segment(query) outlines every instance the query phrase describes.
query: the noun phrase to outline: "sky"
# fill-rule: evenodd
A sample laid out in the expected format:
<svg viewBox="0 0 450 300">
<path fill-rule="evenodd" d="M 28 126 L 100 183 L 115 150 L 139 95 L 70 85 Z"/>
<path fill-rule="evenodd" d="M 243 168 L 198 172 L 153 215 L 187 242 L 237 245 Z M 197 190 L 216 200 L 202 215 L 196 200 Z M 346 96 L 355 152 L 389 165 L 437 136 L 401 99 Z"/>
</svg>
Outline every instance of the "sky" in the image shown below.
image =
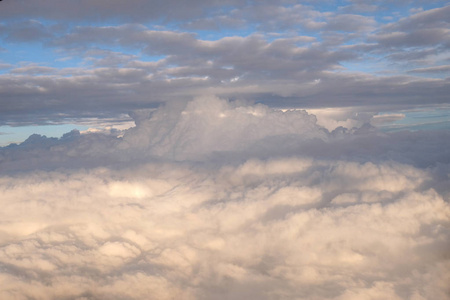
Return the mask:
<svg viewBox="0 0 450 300">
<path fill-rule="evenodd" d="M 0 1 L 0 209 L 0 298 L 7 300 L 185 299 L 206 300 L 245 299 L 421 300 L 450 298 L 450 2 L 413 0 L 223 1 L 7 0 Z"/>
<path fill-rule="evenodd" d="M 98 129 L 109 125 L 101 120 L 123 116 L 136 109 L 155 108 L 165 102 L 188 101 L 206 93 L 232 100 L 239 99 L 281 108 L 350 108 L 374 114 L 387 113 L 414 110 L 444 109 L 448 117 L 449 99 L 449 6 L 447 1 L 290 1 L 189 1 L 167 1 L 163 4 L 155 1 L 133 0 L 125 5 L 123 1 L 9 1 L 0 3 L 0 138 L 2 146 L 27 139 L 20 131 L 60 137 L 61 133 L 55 125 L 67 125 L 84 130 L 83 119 L 99 119 Z M 423 123 L 434 122 L 432 115 Z"/>
</svg>

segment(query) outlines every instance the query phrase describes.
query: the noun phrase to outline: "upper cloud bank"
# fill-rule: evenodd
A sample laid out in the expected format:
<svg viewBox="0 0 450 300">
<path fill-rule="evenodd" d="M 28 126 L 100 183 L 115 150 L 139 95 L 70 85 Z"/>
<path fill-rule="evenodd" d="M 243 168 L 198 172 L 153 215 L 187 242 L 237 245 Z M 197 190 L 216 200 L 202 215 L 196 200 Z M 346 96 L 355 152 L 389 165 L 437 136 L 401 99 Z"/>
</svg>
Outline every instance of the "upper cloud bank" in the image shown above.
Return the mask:
<svg viewBox="0 0 450 300">
<path fill-rule="evenodd" d="M 49 1 L 3 1 L 0 8 L 0 34 L 2 58 L 0 62 L 0 125 L 48 124 L 86 117 L 115 117 L 125 112 L 141 108 L 154 108 L 164 102 L 191 100 L 207 92 L 224 98 L 253 100 L 273 107 L 296 108 L 357 107 L 373 111 L 388 111 L 421 107 L 447 107 L 450 87 L 448 74 L 450 7 L 446 1 L 375 1 L 370 5 L 348 0 L 314 1 L 191 1 L 187 6 L 175 1 L 161 2 L 136 0 L 124 4 L 120 1 Z"/>
<path fill-rule="evenodd" d="M 354 129 L 337 128 L 332 133 L 318 125 L 314 116 L 302 111 L 279 111 L 267 107 L 205 97 L 192 102 L 167 105 L 153 111 L 138 111 L 133 115 L 137 126 L 124 132 L 78 134 L 74 131 L 57 140 L 34 135 L 20 145 L 0 148 L 0 299 L 334 299 L 450 299 L 448 286 L 450 262 L 450 221 L 449 188 L 450 161 L 448 132 L 411 132 L 381 133 L 367 125 Z"/>
</svg>

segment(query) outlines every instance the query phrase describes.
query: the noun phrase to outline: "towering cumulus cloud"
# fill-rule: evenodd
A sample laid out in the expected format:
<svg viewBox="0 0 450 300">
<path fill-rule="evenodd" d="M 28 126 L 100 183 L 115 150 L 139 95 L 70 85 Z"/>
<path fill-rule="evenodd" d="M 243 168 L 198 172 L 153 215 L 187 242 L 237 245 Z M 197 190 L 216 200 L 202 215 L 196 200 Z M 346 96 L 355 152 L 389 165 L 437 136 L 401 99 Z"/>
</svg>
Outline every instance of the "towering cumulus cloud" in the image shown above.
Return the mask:
<svg viewBox="0 0 450 300">
<path fill-rule="evenodd" d="M 195 159 L 218 152 L 250 150 L 255 144 L 271 137 L 293 138 L 298 139 L 326 139 L 326 134 L 316 123 L 316 118 L 303 111 L 289 111 L 285 113 L 271 109 L 263 105 L 247 106 L 235 104 L 213 97 L 204 97 L 191 102 L 185 106 L 165 108 L 159 110 L 147 117 L 143 114 L 134 114 L 138 126 L 128 131 L 124 136 L 123 144 L 132 148 L 146 148 L 154 155 L 178 159 Z"/>
<path fill-rule="evenodd" d="M 353 299 L 449 299 L 450 265 L 449 132 L 408 132 L 382 133 L 366 124 L 358 128 L 338 128 L 331 132 L 317 124 L 315 116 L 301 110 L 281 111 L 267 107 L 206 97 L 187 103 L 172 103 L 153 111 L 137 111 L 132 114 L 137 126 L 123 132 L 113 131 L 108 134 L 70 132 L 58 140 L 35 135 L 19 145 L 0 148 L 0 299 Z"/>
</svg>

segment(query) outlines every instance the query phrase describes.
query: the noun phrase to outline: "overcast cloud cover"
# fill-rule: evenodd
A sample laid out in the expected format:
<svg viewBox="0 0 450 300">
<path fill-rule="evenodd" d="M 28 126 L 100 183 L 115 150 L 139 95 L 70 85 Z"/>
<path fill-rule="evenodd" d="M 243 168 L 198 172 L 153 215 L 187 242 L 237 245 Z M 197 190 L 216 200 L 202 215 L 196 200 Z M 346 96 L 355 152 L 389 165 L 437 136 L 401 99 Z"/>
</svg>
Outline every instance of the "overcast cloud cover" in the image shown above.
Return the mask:
<svg viewBox="0 0 450 300">
<path fill-rule="evenodd" d="M 450 299 L 450 161 L 449 86 L 450 7 L 447 1 L 189 1 L 67 1 L 63 0 L 21 1 L 0 1 L 0 125 L 23 126 L 49 124 L 83 124 L 92 128 L 82 131 L 74 130 L 57 139 L 36 134 L 21 143 L 0 147 L 0 299 L 121 299 L 357 299 Z"/>
<path fill-rule="evenodd" d="M 397 109 L 410 109 L 425 106 L 448 107 L 449 83 L 450 7 L 446 1 L 289 1 L 163 1 L 71 1 L 67 0 L 17 1 L 1 2 L 0 11 L 1 67 L 0 80 L 0 125 L 22 125 L 64 122 L 68 118 L 116 116 L 136 109 L 153 108 L 166 101 L 191 100 L 206 93 L 233 99 L 244 99 L 287 108 L 356 107 L 360 110 L 375 112 Z"/>
</svg>

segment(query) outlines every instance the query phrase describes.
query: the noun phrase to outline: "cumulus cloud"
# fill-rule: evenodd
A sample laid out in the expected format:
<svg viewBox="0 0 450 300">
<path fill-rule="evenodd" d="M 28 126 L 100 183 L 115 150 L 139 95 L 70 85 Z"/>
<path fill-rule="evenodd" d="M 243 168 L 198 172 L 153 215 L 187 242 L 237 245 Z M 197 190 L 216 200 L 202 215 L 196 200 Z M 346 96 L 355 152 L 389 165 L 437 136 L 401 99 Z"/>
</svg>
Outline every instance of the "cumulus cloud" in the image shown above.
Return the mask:
<svg viewBox="0 0 450 300">
<path fill-rule="evenodd" d="M 227 101 L 216 98 L 204 97 L 188 103 L 186 107 L 180 110 L 171 106 L 154 112 L 150 118 L 136 118 L 138 126 L 129 130 L 123 137 L 123 142 L 127 147 L 136 148 L 141 147 L 150 148 L 151 153 L 160 156 L 166 156 L 177 159 L 194 158 L 216 152 L 235 151 L 246 151 L 259 141 L 272 137 L 281 136 L 293 137 L 297 139 L 326 139 L 326 133 L 316 123 L 315 117 L 303 111 L 291 111 L 283 112 L 275 110 L 263 105 L 249 106 L 242 106 L 238 104 L 231 104 Z"/>
<path fill-rule="evenodd" d="M 77 130 L 66 134 L 60 139 L 32 135 L 24 143 L 2 148 L 1 157 L 3 169 L 8 171 L 56 166 L 60 164 L 70 167 L 79 164 L 84 165 L 86 160 L 95 165 L 109 164 L 113 162 L 129 162 L 135 159 L 145 160 L 155 158 L 161 159 L 201 161 L 207 159 L 228 159 L 228 157 L 269 157 L 280 155 L 294 155 L 301 154 L 316 158 L 338 159 L 342 157 L 364 161 L 393 160 L 418 166 L 430 166 L 439 162 L 448 163 L 448 155 L 445 151 L 449 134 L 445 131 L 384 133 L 377 131 L 371 124 L 378 125 L 398 119 L 403 116 L 394 114 L 380 115 L 349 109 L 334 110 L 328 109 L 308 110 L 315 114 L 310 114 L 303 110 L 280 110 L 260 104 L 252 104 L 240 101 L 232 102 L 212 96 L 204 96 L 189 102 L 172 102 L 152 110 L 145 109 L 135 111 L 130 114 L 137 126 L 126 130 L 108 129 L 104 131 L 88 131 L 81 135 Z M 429 151 L 430 145 L 437 151 Z M 427 141 L 418 144 L 416 140 Z"/>
<path fill-rule="evenodd" d="M 448 299 L 450 226 L 448 133 L 423 134 L 410 132 L 383 134 L 367 125 L 353 130 L 342 128 L 331 132 L 317 124 L 316 118 L 304 111 L 280 111 L 261 105 L 227 101 L 212 97 L 203 97 L 192 102 L 167 105 L 154 111 L 142 110 L 132 114 L 137 126 L 128 130 L 109 134 L 72 132 L 57 140 L 34 135 L 20 145 L 1 148 L 0 211 L 0 294 L 2 299 L 284 299 Z"/>
</svg>

